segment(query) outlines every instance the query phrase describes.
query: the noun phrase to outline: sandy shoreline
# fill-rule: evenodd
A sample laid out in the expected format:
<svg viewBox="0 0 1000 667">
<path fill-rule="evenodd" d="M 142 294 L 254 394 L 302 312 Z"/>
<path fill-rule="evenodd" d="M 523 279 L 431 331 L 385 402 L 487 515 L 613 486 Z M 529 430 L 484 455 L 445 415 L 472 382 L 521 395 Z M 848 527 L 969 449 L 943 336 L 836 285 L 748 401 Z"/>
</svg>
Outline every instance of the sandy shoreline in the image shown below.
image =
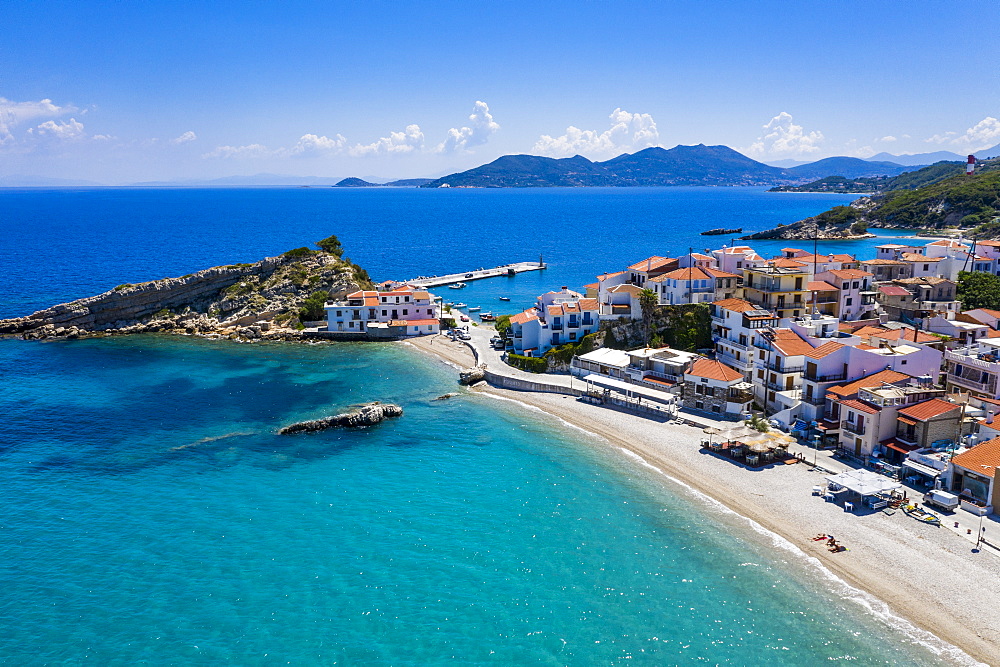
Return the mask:
<svg viewBox="0 0 1000 667">
<path fill-rule="evenodd" d="M 887 605 L 884 615 L 896 614 L 916 626 L 910 634 L 956 664 L 971 664 L 970 657 L 988 664 L 1000 664 L 1000 621 L 994 602 L 1000 598 L 1000 559 L 986 553 L 971 553 L 972 545 L 947 529 L 920 524 L 899 512 L 891 517 L 880 512 L 855 516 L 809 493 L 812 486 L 823 482 L 823 476 L 804 465 L 782 465 L 753 471 L 701 451 L 698 444 L 703 434 L 699 429 L 662 422 L 576 401 L 570 396 L 513 391 L 489 387 L 481 391 L 536 407 L 605 441 L 620 456 L 627 451 L 664 474 L 664 484 L 691 488 L 785 539 L 845 583 L 877 598 L 860 601 L 878 614 L 879 600 Z M 441 337 L 409 341 L 414 347 L 461 368 L 474 364 L 470 349 Z M 819 533 L 830 533 L 851 549 L 847 553 L 831 554 L 821 544 L 808 539 Z"/>
</svg>

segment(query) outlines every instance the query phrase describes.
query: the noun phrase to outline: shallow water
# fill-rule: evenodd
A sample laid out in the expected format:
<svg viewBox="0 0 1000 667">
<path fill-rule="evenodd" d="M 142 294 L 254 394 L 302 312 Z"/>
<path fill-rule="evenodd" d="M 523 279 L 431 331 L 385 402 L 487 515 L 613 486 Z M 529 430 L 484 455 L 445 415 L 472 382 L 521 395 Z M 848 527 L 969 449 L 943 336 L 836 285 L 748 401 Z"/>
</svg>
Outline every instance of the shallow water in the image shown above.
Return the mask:
<svg viewBox="0 0 1000 667">
<path fill-rule="evenodd" d="M 245 345 L 165 336 L 52 343 L 0 342 L 3 484 L 0 654 L 11 664 L 59 662 L 109 663 L 404 664 L 605 664 L 634 659 L 649 664 L 730 663 L 813 664 L 822 659 L 932 664 L 937 659 L 832 590 L 808 568 L 709 506 L 668 490 L 649 470 L 530 410 L 468 394 L 442 402 L 431 399 L 455 388 L 451 370 L 403 345 Z M 274 435 L 279 426 L 372 399 L 400 402 L 406 414 L 372 429 L 293 436 Z"/>
</svg>

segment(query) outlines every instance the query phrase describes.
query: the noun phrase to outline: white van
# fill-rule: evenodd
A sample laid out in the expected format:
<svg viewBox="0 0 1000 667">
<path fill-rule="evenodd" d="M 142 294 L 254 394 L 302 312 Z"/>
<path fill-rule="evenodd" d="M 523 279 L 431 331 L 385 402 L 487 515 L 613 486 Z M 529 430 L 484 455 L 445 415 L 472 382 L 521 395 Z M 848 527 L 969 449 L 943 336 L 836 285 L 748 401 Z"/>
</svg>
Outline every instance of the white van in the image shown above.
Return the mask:
<svg viewBox="0 0 1000 667">
<path fill-rule="evenodd" d="M 960 505 L 960 500 L 956 495 L 942 490 L 935 489 L 927 492 L 923 498 L 925 504 L 932 505 L 944 510 L 953 511 L 957 509 Z"/>
</svg>

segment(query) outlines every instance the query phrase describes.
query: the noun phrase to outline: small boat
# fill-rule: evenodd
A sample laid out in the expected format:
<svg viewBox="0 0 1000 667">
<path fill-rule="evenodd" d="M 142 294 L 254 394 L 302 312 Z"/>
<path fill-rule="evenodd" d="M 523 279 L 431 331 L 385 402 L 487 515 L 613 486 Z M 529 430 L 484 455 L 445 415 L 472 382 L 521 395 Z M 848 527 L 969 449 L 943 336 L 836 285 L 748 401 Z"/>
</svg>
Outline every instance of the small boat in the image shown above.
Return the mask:
<svg viewBox="0 0 1000 667">
<path fill-rule="evenodd" d="M 478 306 L 474 306 L 476 307 L 469 307 L 468 310 L 469 312 L 473 312 L 480 311 L 482 307 Z"/>
<path fill-rule="evenodd" d="M 914 505 L 905 505 L 903 510 L 907 515 L 920 521 L 926 523 L 941 526 L 941 521 L 939 517 L 932 513 L 922 509 Z"/>
<path fill-rule="evenodd" d="M 460 302 L 461 303 L 455 303 L 453 307 L 458 308 L 466 308 L 468 304 L 464 303 Z"/>
<path fill-rule="evenodd" d="M 462 282 L 460 282 L 453 284 L 449 285 L 449 288 L 454 289 L 461 289 L 466 287 L 466 283 Z"/>
<path fill-rule="evenodd" d="M 509 301 L 511 300 L 510 297 L 502 296 L 498 298 L 501 301 Z"/>
<path fill-rule="evenodd" d="M 717 228 L 701 232 L 701 235 L 719 235 L 741 233 L 743 230 L 743 228 L 726 229 L 724 228 Z"/>
<path fill-rule="evenodd" d="M 496 317 L 490 312 L 486 312 L 479 315 L 481 321 L 495 321 Z"/>
</svg>

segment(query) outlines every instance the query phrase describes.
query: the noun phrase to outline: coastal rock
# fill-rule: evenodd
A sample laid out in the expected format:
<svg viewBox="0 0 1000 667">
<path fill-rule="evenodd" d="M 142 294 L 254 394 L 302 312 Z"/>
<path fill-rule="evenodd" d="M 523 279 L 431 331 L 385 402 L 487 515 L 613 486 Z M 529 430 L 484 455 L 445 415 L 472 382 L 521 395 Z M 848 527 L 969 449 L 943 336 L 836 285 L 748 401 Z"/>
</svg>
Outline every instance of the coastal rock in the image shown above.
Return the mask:
<svg viewBox="0 0 1000 667">
<path fill-rule="evenodd" d="M 299 310 L 310 296 L 324 291 L 332 299 L 341 298 L 351 291 L 370 286 L 366 273 L 348 260 L 329 252 L 302 248 L 250 264 L 238 264 L 215 267 L 177 278 L 168 278 L 136 284 L 124 284 L 101 294 L 54 306 L 23 317 L 0 320 L 0 335 L 18 335 L 28 340 L 83 336 L 96 334 L 183 333 L 194 335 L 209 333 L 231 334 L 243 340 L 260 340 L 276 330 L 297 334 Z"/>
<path fill-rule="evenodd" d="M 449 399 L 454 397 L 458 395 L 457 393 L 451 392 L 450 392 L 437 397 L 438 398 L 432 399 L 435 401 L 440 401 Z"/>
<path fill-rule="evenodd" d="M 364 405 L 355 410 L 325 418 L 300 422 L 281 428 L 277 433 L 282 434 L 291 434 L 322 431 L 331 428 L 343 427 L 354 428 L 371 426 L 379 423 L 388 418 L 397 417 L 403 415 L 403 409 L 397 405 L 376 402 Z"/>
<path fill-rule="evenodd" d="M 460 384 L 465 385 L 471 385 L 481 381 L 485 380 L 485 366 L 478 366 L 460 372 Z"/>
</svg>

